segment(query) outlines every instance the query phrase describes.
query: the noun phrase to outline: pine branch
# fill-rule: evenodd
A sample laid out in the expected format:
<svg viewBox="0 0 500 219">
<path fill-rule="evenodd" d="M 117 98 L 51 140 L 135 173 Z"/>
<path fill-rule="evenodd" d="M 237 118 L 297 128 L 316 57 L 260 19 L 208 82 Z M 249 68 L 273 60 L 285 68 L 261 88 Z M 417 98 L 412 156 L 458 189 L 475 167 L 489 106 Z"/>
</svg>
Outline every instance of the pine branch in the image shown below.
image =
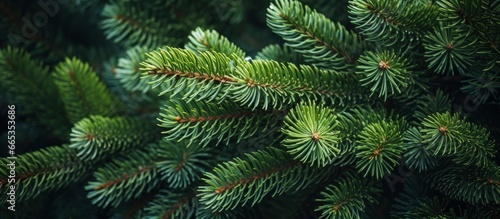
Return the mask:
<svg viewBox="0 0 500 219">
<path fill-rule="evenodd" d="M 105 85 L 101 82 L 96 74 L 89 65 L 75 58 L 71 59 L 67 58 L 64 62 L 59 63 L 56 67 L 53 76 L 58 89 L 61 94 L 62 99 L 70 121 L 75 123 L 87 116 L 91 115 L 112 116 L 117 114 L 117 109 L 121 107 L 117 97 L 108 91 Z"/>
<path fill-rule="evenodd" d="M 442 90 L 437 90 L 435 94 L 422 96 L 417 100 L 417 108 L 413 114 L 413 115 L 417 120 L 418 124 L 425 118 L 430 115 L 436 113 L 444 113 L 451 110 L 451 100 L 449 95 L 444 93 Z"/>
<path fill-rule="evenodd" d="M 500 167 L 494 164 L 490 164 L 483 167 L 472 167 L 451 165 L 436 172 L 430 180 L 431 185 L 439 191 L 452 198 L 464 201 L 469 203 L 486 205 L 490 204 L 494 204 L 498 205 L 500 202 Z"/>
<path fill-rule="evenodd" d="M 190 51 L 167 47 L 167 49 L 162 49 L 156 50 L 147 54 L 148 58 L 142 64 L 143 77 L 151 83 L 154 88 L 159 86 L 163 83 L 167 83 L 167 88 L 160 93 L 160 96 L 168 92 L 172 92 L 171 96 L 174 97 L 182 91 L 184 91 L 183 98 L 189 101 L 200 95 L 197 99 L 199 102 L 203 97 L 208 101 L 214 100 L 220 94 L 226 95 L 227 93 L 224 85 L 236 81 L 230 77 L 234 68 L 233 63 L 230 58 L 223 54 L 215 52 L 208 51 L 198 55 Z M 189 90 L 184 89 L 189 88 Z"/>
<path fill-rule="evenodd" d="M 155 162 L 162 181 L 166 181 L 170 188 L 178 188 L 183 189 L 200 179 L 202 174 L 212 167 L 211 159 L 215 156 L 209 149 L 201 147 L 202 144 L 195 144 L 188 147 L 189 143 L 185 141 L 177 143 L 177 142 L 162 140 L 158 149 L 158 155 L 161 159 L 161 161 Z"/>
<path fill-rule="evenodd" d="M 360 80 L 363 86 L 371 86 L 370 90 L 372 95 L 378 92 L 378 97 L 384 96 L 384 101 L 386 101 L 388 96 L 401 93 L 403 89 L 415 83 L 413 78 L 417 76 L 410 69 L 416 66 L 410 64 L 407 59 L 403 59 L 401 54 L 399 54 L 393 51 L 383 51 L 374 53 L 370 51 L 366 51 L 358 60 L 359 64 L 355 68 L 359 71 L 355 72 L 363 76 Z"/>
<path fill-rule="evenodd" d="M 105 18 L 99 23 L 107 38 L 112 40 L 116 43 L 120 43 L 128 47 L 138 45 L 153 48 L 167 44 L 178 45 L 182 42 L 171 35 L 171 34 L 182 29 L 182 26 L 173 24 L 167 25 L 171 21 L 176 19 L 175 13 L 161 13 L 157 10 L 147 10 L 149 7 L 133 2 L 127 2 L 113 1 L 105 5 L 101 15 Z"/>
<path fill-rule="evenodd" d="M 424 32 L 432 28 L 438 16 L 438 8 L 429 3 L 420 3 L 417 1 L 407 1 L 403 0 L 391 1 L 365 0 L 353 0 L 349 2 L 349 17 L 351 21 L 360 30 L 360 34 L 366 36 L 366 40 L 374 42 L 383 47 L 392 47 L 398 45 L 398 47 L 408 49 L 414 47 L 422 37 Z"/>
<path fill-rule="evenodd" d="M 431 198 L 425 198 L 421 200 L 417 204 L 416 208 L 410 213 L 410 217 L 423 218 L 449 218 L 448 211 L 447 213 L 446 209 L 449 203 L 449 201 L 444 200 L 441 198 L 435 196 Z"/>
<path fill-rule="evenodd" d="M 335 181 L 335 183 L 328 186 L 325 191 L 321 192 L 322 199 L 316 200 L 322 204 L 316 208 L 316 211 L 321 211 L 321 218 L 361 218 L 361 217 L 365 211 L 366 205 L 370 203 L 376 203 L 376 194 L 381 192 L 380 186 L 372 181 L 360 177 L 354 174 L 346 173 L 343 178 Z"/>
<path fill-rule="evenodd" d="M 272 3 L 268 9 L 267 14 L 267 24 L 274 32 L 282 37 L 286 42 L 286 44 L 305 57 L 307 61 L 321 68 L 325 68 L 339 70 L 345 70 L 349 65 L 355 63 L 357 56 L 356 52 L 364 46 L 361 40 L 354 32 L 347 30 L 343 25 L 331 21 L 323 15 L 314 10 L 312 10 L 307 6 L 303 6 L 299 1 L 287 0 L 277 0 L 276 3 Z"/>
<path fill-rule="evenodd" d="M 140 197 L 143 194 L 151 191 L 159 185 L 161 179 L 155 162 L 158 159 L 156 154 L 157 145 L 152 144 L 145 148 L 129 151 L 117 157 L 94 172 L 94 179 L 88 182 L 85 188 L 88 192 L 87 198 L 91 199 L 92 203 L 100 207 L 105 208 L 109 206 L 116 207 L 122 203 L 131 199 Z"/>
<path fill-rule="evenodd" d="M 434 31 L 426 35 L 424 39 L 425 53 L 426 62 L 428 63 L 428 67 L 435 70 L 438 74 L 449 74 L 453 75 L 456 73 L 463 74 L 474 65 L 477 59 L 476 54 L 478 48 L 477 39 L 466 35 L 456 31 L 454 26 L 447 24 L 440 23 L 439 25 L 434 28 Z"/>
<path fill-rule="evenodd" d="M 442 21 L 448 22 L 455 26 L 465 25 L 467 30 L 466 31 L 474 34 L 482 41 L 490 47 L 492 52 L 496 53 L 496 58 L 500 53 L 500 34 L 497 30 L 497 26 L 500 21 L 500 16 L 498 15 L 499 9 L 494 7 L 493 4 L 488 1 L 478 0 L 463 1 L 455 0 L 441 0 L 436 2 L 442 15 L 438 18 Z"/>
<path fill-rule="evenodd" d="M 147 118 L 141 117 L 122 117 L 108 118 L 100 116 L 92 116 L 82 120 L 75 124 L 70 135 L 70 139 L 71 143 L 70 147 L 76 149 L 78 157 L 84 160 L 99 160 L 124 150 L 135 147 L 137 148 L 148 143 L 154 142 L 160 138 L 159 132 L 154 125 Z"/>
<path fill-rule="evenodd" d="M 215 211 L 222 211 L 234 209 L 238 206 L 243 206 L 247 204 L 254 205 L 262 200 L 265 196 L 269 194 L 273 196 L 280 195 L 293 189 L 298 190 L 317 182 L 321 181 L 333 171 L 332 166 L 322 169 L 317 169 L 293 160 L 293 158 L 284 151 L 274 148 L 269 148 L 246 154 L 246 159 L 236 158 L 230 161 L 220 164 L 209 173 L 206 173 L 203 179 L 205 184 L 198 187 L 200 202 L 204 204 L 209 208 Z"/>
<path fill-rule="evenodd" d="M 384 120 L 386 116 L 386 111 L 382 108 L 372 108 L 368 106 L 362 106 L 360 105 L 337 114 L 338 126 L 340 140 L 338 146 L 340 150 L 340 154 L 333 159 L 333 164 L 341 166 L 351 165 L 356 163 L 356 156 L 357 152 L 356 147 L 359 135 L 366 125 Z"/>
<path fill-rule="evenodd" d="M 199 179 L 204 168 L 208 169 L 209 165 L 207 162 L 209 154 L 206 149 L 195 146 L 186 148 L 186 144 L 177 144 L 167 141 L 160 141 L 159 144 L 151 144 L 146 147 L 133 150 L 122 154 L 94 172 L 94 179 L 87 183 L 85 189 L 89 191 L 88 198 L 92 200 L 92 203 L 104 208 L 109 206 L 116 207 L 122 203 L 150 192 L 157 187 L 162 182 L 166 182 L 169 188 L 176 188 L 189 186 L 193 182 Z"/>
<path fill-rule="evenodd" d="M 356 148 L 357 152 L 356 156 L 357 160 L 356 167 L 360 173 L 364 173 L 364 177 L 369 175 L 378 179 L 382 178 L 386 174 L 390 172 L 399 162 L 398 161 L 403 151 L 404 151 L 402 139 L 403 131 L 405 128 L 402 124 L 395 121 L 388 122 L 383 121 L 379 122 L 373 123 L 365 127 L 359 135 L 359 140 Z"/>
<path fill-rule="evenodd" d="M 142 63 L 145 77 L 155 86 L 165 83 L 169 84 L 169 88 L 161 93 L 171 92 L 174 96 L 184 90 L 183 98 L 189 102 L 195 98 L 199 101 L 203 100 L 212 101 L 218 98 L 222 99 L 226 97 L 242 106 L 254 109 L 258 107 L 262 109 L 274 108 L 283 109 L 288 105 L 303 100 L 326 100 L 338 106 L 345 106 L 347 101 L 355 101 L 366 97 L 366 92 L 358 85 L 356 76 L 329 71 L 323 71 L 317 68 L 305 65 L 297 66 L 291 63 L 285 64 L 273 61 L 259 60 L 248 62 L 233 55 L 232 60 L 224 54 L 210 51 L 197 55 L 190 51 L 172 48 L 160 49 L 148 54 L 149 58 Z"/>
<path fill-rule="evenodd" d="M 428 116 L 422 123 L 423 128 L 420 130 L 423 134 L 422 138 L 424 139 L 423 143 L 427 145 L 427 149 L 433 151 L 433 155 L 450 156 L 452 157 L 454 161 L 465 165 L 485 165 L 490 162 L 489 159 L 494 156 L 494 141 L 490 139 L 490 133 L 484 128 L 471 123 L 466 122 L 460 118 L 457 114 L 452 115 L 448 112 L 444 113 L 436 113 Z"/>
<path fill-rule="evenodd" d="M 362 130 L 369 124 L 385 120 L 387 113 L 385 109 L 379 107 L 375 108 L 370 106 L 359 105 L 345 111 L 338 114 L 339 125 L 340 133 L 339 133 L 342 139 L 343 140 L 352 142 L 357 140 L 357 137 Z"/>
<path fill-rule="evenodd" d="M 9 173 L 7 168 L 0 169 L 0 189 L 2 192 L 1 198 L 3 204 L 7 199 L 7 191 L 11 186 L 15 186 L 16 190 L 16 201 L 19 202 L 35 198 L 44 193 L 54 191 L 60 189 L 84 179 L 88 174 L 91 169 L 94 162 L 85 162 L 79 159 L 77 155 L 77 151 L 67 146 L 53 146 L 18 156 L 18 159 L 15 160 L 16 178 L 8 178 Z M 13 161 L 6 158 L 0 158 L 0 162 L 6 167 Z"/>
<path fill-rule="evenodd" d="M 151 90 L 152 86 L 148 84 L 146 80 L 141 79 L 140 63 L 145 59 L 146 55 L 144 54 L 152 50 L 145 47 L 139 47 L 137 46 L 127 50 L 125 58 L 120 58 L 117 66 L 115 70 L 116 77 L 120 82 L 123 88 L 130 92 L 141 91 L 139 92 L 145 93 Z"/>
<path fill-rule="evenodd" d="M 166 103 L 162 110 L 159 126 L 168 129 L 161 133 L 166 134 L 165 139 L 180 141 L 186 139 L 191 144 L 194 142 L 203 146 L 208 145 L 212 139 L 217 144 L 221 142 L 228 144 L 232 137 L 236 137 L 238 142 L 243 139 L 251 137 L 259 130 L 268 130 L 277 124 L 270 123 L 272 117 L 280 111 L 263 111 L 265 110 L 252 111 L 242 108 L 235 104 L 226 101 L 219 103 L 215 103 L 193 102 L 187 103 L 181 100 L 175 99 Z"/>
<path fill-rule="evenodd" d="M 366 99 L 367 93 L 358 85 L 356 76 L 347 74 L 343 74 L 332 71 L 324 71 L 317 68 L 305 65 L 297 66 L 291 63 L 285 64 L 273 61 L 261 60 L 255 60 L 251 62 L 244 62 L 240 63 L 236 66 L 235 75 L 238 84 L 232 86 L 227 90 L 233 94 L 230 98 L 241 105 L 246 107 L 255 108 L 259 107 L 265 109 L 272 107 L 280 109 L 284 108 L 288 105 L 304 101 L 309 102 L 315 100 L 326 101 L 333 106 L 345 107 L 350 102 L 361 102 Z"/>
</svg>

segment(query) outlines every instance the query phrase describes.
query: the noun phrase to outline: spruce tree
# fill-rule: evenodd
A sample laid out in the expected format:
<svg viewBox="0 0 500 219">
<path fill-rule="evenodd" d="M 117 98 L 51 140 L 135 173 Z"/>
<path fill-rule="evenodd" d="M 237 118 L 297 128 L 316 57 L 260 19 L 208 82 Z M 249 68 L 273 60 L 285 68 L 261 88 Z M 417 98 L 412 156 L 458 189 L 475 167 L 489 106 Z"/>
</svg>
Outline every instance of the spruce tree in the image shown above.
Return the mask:
<svg viewBox="0 0 500 219">
<path fill-rule="evenodd" d="M 282 0 L 264 1 L 226 0 L 177 1 L 173 0 L 133 1 L 122 0 L 60 1 L 52 0 L 30 1 L 1 0 L 0 5 L 0 109 L 1 118 L 0 187 L 0 218 L 347 218 L 500 218 L 500 160 L 498 155 L 500 132 L 500 0 Z"/>
</svg>

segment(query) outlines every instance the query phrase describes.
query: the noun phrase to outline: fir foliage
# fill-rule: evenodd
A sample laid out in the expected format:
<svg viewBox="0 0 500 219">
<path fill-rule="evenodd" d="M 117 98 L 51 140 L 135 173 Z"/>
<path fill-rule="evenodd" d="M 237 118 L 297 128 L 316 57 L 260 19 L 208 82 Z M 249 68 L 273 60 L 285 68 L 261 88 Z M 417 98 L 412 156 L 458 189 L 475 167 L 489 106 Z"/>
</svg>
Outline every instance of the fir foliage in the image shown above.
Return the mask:
<svg viewBox="0 0 500 219">
<path fill-rule="evenodd" d="M 71 123 L 75 123 L 84 118 L 90 115 L 112 116 L 116 115 L 120 104 L 114 95 L 108 91 L 105 85 L 101 82 L 96 74 L 89 65 L 75 58 L 71 59 L 67 59 L 56 66 L 53 76 L 62 98 L 69 119 Z"/>
<path fill-rule="evenodd" d="M 454 30 L 452 26 L 440 23 L 440 25 L 435 27 L 434 31 L 430 34 L 426 35 L 424 43 L 426 50 L 425 56 L 429 67 L 435 69 L 436 72 L 441 74 L 446 73 L 455 74 L 455 71 L 463 75 L 473 63 L 476 57 L 471 55 L 475 53 L 477 49 L 477 40 L 469 36 L 461 34 Z"/>
<path fill-rule="evenodd" d="M 255 134 L 260 129 L 264 131 L 276 125 L 269 119 L 276 112 L 272 111 L 252 111 L 243 108 L 233 103 L 225 101 L 220 103 L 215 103 L 193 102 L 187 103 L 181 100 L 176 99 L 166 103 L 162 110 L 159 126 L 167 129 L 161 133 L 166 134 L 165 139 L 170 140 L 176 140 L 180 141 L 186 139 L 190 144 L 194 142 L 205 147 L 212 140 L 217 144 L 224 141 L 227 145 L 231 139 L 235 136 L 238 142 Z"/>
<path fill-rule="evenodd" d="M 92 116 L 84 119 L 75 124 L 70 135 L 71 142 L 70 147 L 76 149 L 78 157 L 84 160 L 99 160 L 104 158 L 117 152 L 136 147 L 136 148 L 160 138 L 156 131 L 158 129 L 151 122 L 140 117 L 119 117 L 111 118 L 99 116 Z"/>
<path fill-rule="evenodd" d="M 441 192 L 455 199 L 475 204 L 484 204 L 482 205 L 494 204 L 498 205 L 500 201 L 500 169 L 498 165 L 490 164 L 483 167 L 471 167 L 450 165 L 440 170 L 435 172 L 431 179 L 432 186 Z"/>
<path fill-rule="evenodd" d="M 77 151 L 65 145 L 61 146 L 55 146 L 49 147 L 36 151 L 24 154 L 19 156 L 16 162 L 16 172 L 17 176 L 15 180 L 8 181 L 9 174 L 8 169 L 4 168 L 0 171 L 1 187 L 2 191 L 12 186 L 16 186 L 16 201 L 21 202 L 25 200 L 32 199 L 42 194 L 60 189 L 84 179 L 92 168 L 92 162 L 85 162 L 79 159 L 77 155 Z M 7 158 L 2 157 L 0 160 L 4 166 L 12 162 Z M 7 199 L 7 192 L 5 192 L 1 195 L 3 204 Z"/>
<path fill-rule="evenodd" d="M 366 36 L 366 40 L 381 44 L 385 47 L 389 47 L 401 44 L 404 46 L 414 47 L 421 40 L 424 32 L 429 30 L 437 19 L 438 15 L 438 8 L 430 3 L 423 3 L 420 1 L 407 1 L 403 0 L 389 1 L 367 0 L 351 0 L 349 6 L 349 13 L 351 21 L 356 27 L 360 29 L 360 34 Z"/>
<path fill-rule="evenodd" d="M 245 158 L 235 158 L 231 161 L 220 164 L 210 172 L 206 173 L 203 179 L 204 184 L 199 186 L 198 190 L 200 198 L 200 202 L 215 211 L 230 210 L 246 204 L 253 205 L 259 202 L 267 195 L 276 196 L 293 189 L 297 190 L 325 179 L 325 175 L 321 173 L 334 171 L 332 166 L 321 169 L 314 168 L 293 160 L 292 157 L 283 150 L 270 147 L 266 149 L 246 154 Z"/>
<path fill-rule="evenodd" d="M 346 173 L 344 178 L 339 179 L 333 184 L 326 187 L 326 191 L 321 192 L 321 199 L 316 200 L 321 204 L 315 211 L 321 211 L 321 218 L 360 218 L 365 214 L 366 205 L 377 202 L 376 201 L 377 194 L 381 192 L 380 187 L 370 180 L 351 173 Z"/>
<path fill-rule="evenodd" d="M 333 22 L 322 14 L 304 5 L 297 1 L 289 0 L 284 1 L 277 1 L 270 6 L 267 12 L 267 21 L 268 25 L 273 31 L 284 39 L 287 45 L 303 55 L 309 63 L 313 64 L 319 67 L 337 70 L 344 70 L 348 65 L 356 62 L 357 52 L 362 48 L 363 44 L 360 38 L 352 31 L 347 30 L 342 24 Z"/>
<path fill-rule="evenodd" d="M 207 148 L 204 148 L 199 144 L 192 145 L 188 147 L 188 143 L 186 141 L 178 143 L 173 141 L 168 141 L 164 140 L 159 143 L 159 147 L 157 152 L 160 160 L 155 163 L 161 176 L 161 180 L 166 181 L 169 187 L 174 188 L 179 188 L 183 189 L 200 179 L 202 174 L 211 168 L 211 163 L 209 163 L 210 158 L 214 156 L 213 152 Z"/>
<path fill-rule="evenodd" d="M 442 114 L 438 113 L 430 115 L 421 122 L 424 128 L 420 131 L 423 133 L 422 139 L 426 139 L 422 142 L 426 144 L 429 151 L 434 151 L 432 155 L 451 155 L 455 162 L 464 164 L 465 165 L 485 165 L 490 162 L 490 158 L 494 156 L 494 141 L 491 140 L 489 132 L 484 128 L 460 119 L 458 115 L 451 115 L 447 112 Z"/>
<path fill-rule="evenodd" d="M 378 179 L 382 178 L 385 174 L 390 172 L 398 162 L 398 160 L 403 152 L 402 131 L 406 128 L 396 121 L 385 122 L 387 121 L 381 121 L 370 124 L 363 129 L 359 135 L 359 142 L 356 147 L 357 152 L 356 156 L 358 160 L 356 164 L 357 171 L 364 173 L 364 177 L 369 175 Z"/>
<path fill-rule="evenodd" d="M 85 185 L 85 189 L 89 191 L 87 197 L 96 205 L 100 207 L 116 207 L 123 202 L 134 198 L 138 198 L 141 194 L 149 192 L 159 184 L 161 179 L 157 176 L 159 173 L 155 161 L 157 158 L 156 152 L 157 146 L 153 144 L 143 149 L 138 149 L 122 154 L 100 168 L 93 173 L 94 178 Z"/>
</svg>

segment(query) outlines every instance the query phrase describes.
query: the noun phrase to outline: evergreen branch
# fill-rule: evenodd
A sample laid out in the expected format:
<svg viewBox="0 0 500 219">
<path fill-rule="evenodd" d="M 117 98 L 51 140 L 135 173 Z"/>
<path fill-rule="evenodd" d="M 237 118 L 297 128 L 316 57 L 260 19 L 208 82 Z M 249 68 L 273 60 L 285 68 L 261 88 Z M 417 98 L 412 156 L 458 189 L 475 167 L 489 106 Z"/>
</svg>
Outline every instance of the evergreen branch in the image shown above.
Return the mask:
<svg viewBox="0 0 500 219">
<path fill-rule="evenodd" d="M 193 52 L 198 53 L 202 53 L 208 51 L 212 51 L 222 53 L 228 56 L 232 56 L 234 53 L 236 57 L 245 58 L 245 53 L 238 47 L 234 43 L 230 42 L 227 38 L 221 35 L 215 30 L 204 30 L 198 27 L 197 29 L 193 30 L 188 38 L 189 38 L 190 42 L 185 45 L 184 48 Z"/>
<path fill-rule="evenodd" d="M 469 165 L 485 165 L 490 162 L 490 159 L 493 158 L 496 151 L 495 148 L 495 142 L 490 136 L 490 132 L 485 128 L 475 124 L 470 123 L 466 123 L 466 134 L 461 136 L 464 140 L 462 145 L 460 145 L 459 150 L 453 159 L 453 161 L 460 164 Z"/>
<path fill-rule="evenodd" d="M 349 3 L 349 17 L 352 23 L 361 30 L 360 34 L 364 35 L 368 41 L 376 42 L 385 47 L 389 47 L 403 43 L 410 48 L 418 42 L 425 31 L 429 30 L 434 24 L 437 19 L 438 13 L 438 9 L 433 5 L 428 3 L 424 4 L 414 1 L 399 0 L 395 1 L 363 0 L 351 0 Z"/>
<path fill-rule="evenodd" d="M 4 92 L 8 99 L 16 103 L 25 106 L 18 111 L 19 115 L 24 114 L 31 114 L 35 115 L 40 123 L 48 127 L 58 137 L 66 137 L 70 129 L 70 124 L 68 120 L 65 116 L 64 106 L 60 98 L 59 92 L 50 76 L 49 69 L 43 65 L 40 61 L 32 59 L 30 55 L 21 49 L 10 47 L 0 50 L 0 89 Z"/>
<path fill-rule="evenodd" d="M 15 163 L 16 178 L 8 177 L 10 168 L 2 168 L 0 171 L 0 177 L 1 203 L 5 203 L 7 199 L 7 192 L 11 186 L 15 186 L 16 190 L 16 201 L 21 202 L 25 200 L 33 199 L 41 194 L 57 190 L 79 181 L 85 178 L 92 167 L 93 162 L 84 162 L 77 157 L 75 150 L 65 146 L 53 146 L 18 156 Z M 0 158 L 0 163 L 6 167 L 14 162 L 6 158 Z"/>
<path fill-rule="evenodd" d="M 345 105 L 347 101 L 353 101 L 365 97 L 364 91 L 359 87 L 355 76 L 333 72 L 323 71 L 317 68 L 304 65 L 298 66 L 290 63 L 286 64 L 265 60 L 258 60 L 247 62 L 233 55 L 233 60 L 221 53 L 208 51 L 197 55 L 190 51 L 172 48 L 166 50 L 162 49 L 148 53 L 149 58 L 143 64 L 146 78 L 155 86 L 165 83 L 169 83 L 168 89 L 164 90 L 161 94 L 173 91 L 172 95 L 176 95 L 181 92 L 185 92 L 182 97 L 189 102 L 196 97 L 198 101 L 203 100 L 211 101 L 217 98 L 222 99 L 226 97 L 243 106 L 254 109 L 258 107 L 263 109 L 274 108 L 283 109 L 288 105 L 297 102 L 303 95 L 303 100 L 327 100 L 337 105 Z"/>
<path fill-rule="evenodd" d="M 231 99 L 243 106 L 255 109 L 259 106 L 264 109 L 272 107 L 280 109 L 287 108 L 287 105 L 296 103 L 302 101 L 310 101 L 314 100 L 329 101 L 332 106 L 346 106 L 348 101 L 354 102 L 367 96 L 365 91 L 358 85 L 356 77 L 352 75 L 339 73 L 331 71 L 324 71 L 317 68 L 305 65 L 297 66 L 291 63 L 286 64 L 265 60 L 255 60 L 250 62 L 242 62 L 237 65 L 234 78 L 237 78 L 236 84 L 232 84 L 228 90 Z"/>
<path fill-rule="evenodd" d="M 117 97 L 107 90 L 106 86 L 100 81 L 98 77 L 88 64 L 82 62 L 75 58 L 71 59 L 67 58 L 64 62 L 59 63 L 56 67 L 53 76 L 60 93 L 70 121 L 75 123 L 87 116 L 92 115 L 111 116 L 116 115 L 119 104 Z"/>
<path fill-rule="evenodd" d="M 361 218 L 361 217 L 365 211 L 366 204 L 371 203 L 376 203 L 376 194 L 381 192 L 380 186 L 371 181 L 353 174 L 346 173 L 346 177 L 335 181 L 335 183 L 326 187 L 326 191 L 321 192 L 322 198 L 317 200 L 318 202 L 323 203 L 315 209 L 322 212 L 320 218 Z"/>
<path fill-rule="evenodd" d="M 238 206 L 243 206 L 247 204 L 253 205 L 259 202 L 268 194 L 272 194 L 272 196 L 280 195 L 293 189 L 298 190 L 317 182 L 328 176 L 332 171 L 332 166 L 322 169 L 316 169 L 293 160 L 293 158 L 284 151 L 274 148 L 268 148 L 266 149 L 246 154 L 247 159 L 236 158 L 231 161 L 220 164 L 210 173 L 206 173 L 204 179 L 205 185 L 199 186 L 198 190 L 201 203 L 205 204 L 209 208 L 215 211 L 222 211 L 234 209 Z"/>
<path fill-rule="evenodd" d="M 464 74 L 474 63 L 476 59 L 475 53 L 478 47 L 476 44 L 477 40 L 464 34 L 456 33 L 455 27 L 441 23 L 433 29 L 435 30 L 424 37 L 425 54 L 426 62 L 428 63 L 428 67 L 433 69 L 440 74 L 449 74 L 453 75 L 457 72 L 460 74 Z"/>
<path fill-rule="evenodd" d="M 237 141 L 253 136 L 256 132 L 263 129 L 268 130 L 275 125 L 270 123 L 270 119 L 276 111 L 263 111 L 265 110 L 252 111 L 243 108 L 233 103 L 225 101 L 218 103 L 192 102 L 187 103 L 178 99 L 172 99 L 165 104 L 165 106 L 161 109 L 159 126 L 168 129 L 162 133 L 167 135 L 164 139 L 180 141 L 186 139 L 191 144 L 195 141 L 203 146 L 208 145 L 211 140 L 216 140 L 217 144 L 223 141 L 227 144 L 232 137 L 237 137 Z"/>
<path fill-rule="evenodd" d="M 277 0 L 275 4 L 271 3 L 267 11 L 267 24 L 274 32 L 282 37 L 286 42 L 286 44 L 305 57 L 307 61 L 319 67 L 338 70 L 343 70 L 347 68 L 349 64 L 354 64 L 356 61 L 356 53 L 363 45 L 361 39 L 353 32 L 347 30 L 344 26 L 339 23 L 335 23 L 316 11 L 311 9 L 307 6 L 303 6 L 299 1 L 289 0 Z"/>
<path fill-rule="evenodd" d="M 256 54 L 255 59 L 260 60 L 273 60 L 278 62 L 285 63 L 290 62 L 298 65 L 299 64 L 305 64 L 304 58 L 301 54 L 296 52 L 290 47 L 286 45 L 280 45 L 275 44 L 267 46 L 260 51 Z"/>
<path fill-rule="evenodd" d="M 416 128 L 412 127 L 403 134 L 404 148 L 408 149 L 404 152 L 405 163 L 411 168 L 416 169 L 420 172 L 428 170 L 437 166 L 438 164 L 437 160 L 433 154 L 429 149 L 425 143 L 422 137 L 422 133 Z"/>
<path fill-rule="evenodd" d="M 287 148 L 287 152 L 294 156 L 295 159 L 313 166 L 323 167 L 332 163 L 335 157 L 339 156 L 340 151 L 338 147 L 339 135 L 337 128 L 338 122 L 332 109 L 327 108 L 322 105 L 318 106 L 312 103 L 303 103 L 290 110 L 285 119 L 285 124 L 281 130 L 287 137 L 282 141 L 282 145 Z"/>
<path fill-rule="evenodd" d="M 493 204 L 499 205 L 500 201 L 500 167 L 494 164 L 490 164 L 483 167 L 463 166 L 451 166 L 441 169 L 434 174 L 432 178 L 430 178 L 432 187 L 452 198 L 474 204 L 480 204 L 484 205 Z"/>
<path fill-rule="evenodd" d="M 82 120 L 75 124 L 70 135 L 70 139 L 71 143 L 70 147 L 76 149 L 78 157 L 84 160 L 99 160 L 118 152 L 134 147 L 139 147 L 142 145 L 158 140 L 160 136 L 159 132 L 154 124 L 145 118 L 135 117 L 124 117 L 108 118 L 100 116 L 92 116 Z"/>
<path fill-rule="evenodd" d="M 453 154 L 457 153 L 458 144 L 462 143 L 463 139 L 459 136 L 464 133 L 465 126 L 464 122 L 460 119 L 458 114 L 451 115 L 448 111 L 444 113 L 437 113 L 427 116 L 421 124 L 425 127 L 420 130 L 423 134 L 424 143 L 428 144 L 428 148 L 434 149 L 433 155 L 442 154 L 442 155 Z"/>
<path fill-rule="evenodd" d="M 356 166 L 359 172 L 363 172 L 365 177 L 369 175 L 378 179 L 382 178 L 386 174 L 390 172 L 398 163 L 398 159 L 400 158 L 403 151 L 404 151 L 402 139 L 402 134 L 403 134 L 401 125 L 396 122 L 391 122 L 382 121 L 370 124 L 364 128 L 362 132 L 359 135 L 359 140 L 356 148 L 357 152 L 356 156 L 358 159 Z"/>
<path fill-rule="evenodd" d="M 457 26 L 466 25 L 467 31 L 476 35 L 483 42 L 489 45 L 492 51 L 499 55 L 500 55 L 500 34 L 497 29 L 500 21 L 499 11 L 497 7 L 496 10 L 489 1 L 479 0 L 462 1 L 458 0 L 439 0 L 437 4 L 441 13 L 440 20 L 445 22 L 449 22 L 453 26 Z"/>
<path fill-rule="evenodd" d="M 159 192 L 149 204 L 145 207 L 146 215 L 142 218 L 149 219 L 155 219 L 159 218 L 163 219 L 174 218 L 191 218 L 195 215 L 198 204 L 195 191 L 189 191 L 181 193 L 175 193 L 168 190 L 164 189 Z"/>
<path fill-rule="evenodd" d="M 402 92 L 402 88 L 406 88 L 409 85 L 413 84 L 415 75 L 410 69 L 415 66 L 408 63 L 408 59 L 403 59 L 401 55 L 394 52 L 385 51 L 374 53 L 370 51 L 366 51 L 363 55 L 361 55 L 358 61 L 360 64 L 355 67 L 359 70 L 355 73 L 362 75 L 360 81 L 363 86 L 371 86 L 370 90 L 372 95 L 378 92 L 378 96 L 384 96 L 384 101 L 387 100 L 388 95 L 398 94 Z"/>
<path fill-rule="evenodd" d="M 436 113 L 428 116 L 421 124 L 425 127 L 420 130 L 423 134 L 423 143 L 427 144 L 428 150 L 434 150 L 433 155 L 451 156 L 455 162 L 467 165 L 485 165 L 489 162 L 489 158 L 494 157 L 494 141 L 490 139 L 490 134 L 486 129 L 460 119 L 458 115 L 456 114 L 452 116 L 449 112 L 444 113 Z"/>
<path fill-rule="evenodd" d="M 162 13 L 160 17 L 155 10 L 144 10 L 146 6 L 130 1 L 124 2 L 114 1 L 105 5 L 102 12 L 103 19 L 100 24 L 101 28 L 103 29 L 107 39 L 111 39 L 116 43 L 121 43 L 127 46 L 134 46 L 139 45 L 153 48 L 167 44 L 174 45 L 180 44 L 180 41 L 171 35 L 182 28 L 181 26 L 169 24 L 169 21 L 174 20 L 176 15 L 172 13 Z"/>
<path fill-rule="evenodd" d="M 120 204 L 133 198 L 137 198 L 141 195 L 149 192 L 157 186 L 160 182 L 160 177 L 157 177 L 158 171 L 155 162 L 157 158 L 156 153 L 156 145 L 150 145 L 145 149 L 134 150 L 117 157 L 94 172 L 94 179 L 88 182 L 84 189 L 89 190 L 87 197 L 92 200 L 92 203 L 104 208 L 109 206 L 116 207 Z"/>
<path fill-rule="evenodd" d="M 201 178 L 202 173 L 206 172 L 211 166 L 210 160 L 214 155 L 206 148 L 201 147 L 201 144 L 195 144 L 188 147 L 189 142 L 185 141 L 177 143 L 170 141 L 161 141 L 157 152 L 162 161 L 156 162 L 156 165 L 162 181 L 166 181 L 170 188 L 185 188 Z"/>
<path fill-rule="evenodd" d="M 141 70 L 146 72 L 143 75 L 155 88 L 163 83 L 167 83 L 166 89 L 159 94 L 162 95 L 168 92 L 173 92 L 170 96 L 174 96 L 184 90 L 183 98 L 188 100 L 188 102 L 200 94 L 203 97 L 198 97 L 198 101 L 205 97 L 209 101 L 214 100 L 220 93 L 224 93 L 226 88 L 222 86 L 235 80 L 230 76 L 234 68 L 233 63 L 225 54 L 208 51 L 197 55 L 191 51 L 167 47 L 167 49 L 162 49 L 156 50 L 147 54 L 148 59 L 141 63 L 143 67 Z"/>
</svg>

